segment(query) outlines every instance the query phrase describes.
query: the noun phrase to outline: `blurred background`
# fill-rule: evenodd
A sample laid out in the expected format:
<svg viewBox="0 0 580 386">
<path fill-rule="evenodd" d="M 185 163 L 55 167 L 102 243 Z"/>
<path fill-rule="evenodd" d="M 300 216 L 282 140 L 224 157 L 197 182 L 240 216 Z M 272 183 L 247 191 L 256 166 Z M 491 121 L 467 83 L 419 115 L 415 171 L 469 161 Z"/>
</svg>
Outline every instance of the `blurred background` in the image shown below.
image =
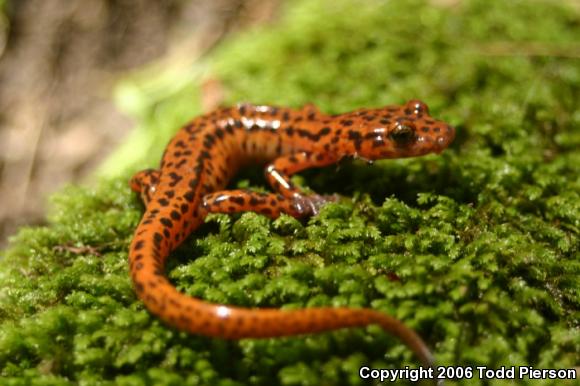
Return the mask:
<svg viewBox="0 0 580 386">
<path fill-rule="evenodd" d="M 132 70 L 152 62 L 166 60 L 176 52 L 187 52 L 192 60 L 203 55 L 225 37 L 254 25 L 271 22 L 277 18 L 282 0 L 107 0 L 74 1 L 65 0 L 0 0 L 0 203 L 0 248 L 5 246 L 9 235 L 13 234 L 20 224 L 41 224 L 47 196 L 65 183 L 81 181 L 126 138 L 134 123 L 114 105 L 111 95 L 116 82 Z"/>
</svg>

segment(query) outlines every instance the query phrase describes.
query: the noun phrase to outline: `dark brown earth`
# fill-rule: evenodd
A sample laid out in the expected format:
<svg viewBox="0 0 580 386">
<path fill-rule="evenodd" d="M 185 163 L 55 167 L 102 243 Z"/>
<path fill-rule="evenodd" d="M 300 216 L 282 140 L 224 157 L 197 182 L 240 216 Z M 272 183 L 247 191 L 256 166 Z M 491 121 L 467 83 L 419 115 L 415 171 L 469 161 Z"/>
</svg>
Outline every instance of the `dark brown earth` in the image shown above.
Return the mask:
<svg viewBox="0 0 580 386">
<path fill-rule="evenodd" d="M 114 83 L 130 70 L 162 58 L 175 47 L 193 47 L 192 55 L 203 55 L 227 36 L 251 25 L 272 19 L 282 0 L 169 0 L 161 2 L 154 0 L 103 0 L 81 1 L 59 0 L 8 0 L 7 5 L 7 22 L 0 22 L 0 248 L 5 247 L 7 239 L 22 224 L 42 224 L 47 196 L 65 183 L 82 181 L 123 139 L 133 126 L 131 120 L 119 112 L 111 102 L 111 94 Z"/>
</svg>

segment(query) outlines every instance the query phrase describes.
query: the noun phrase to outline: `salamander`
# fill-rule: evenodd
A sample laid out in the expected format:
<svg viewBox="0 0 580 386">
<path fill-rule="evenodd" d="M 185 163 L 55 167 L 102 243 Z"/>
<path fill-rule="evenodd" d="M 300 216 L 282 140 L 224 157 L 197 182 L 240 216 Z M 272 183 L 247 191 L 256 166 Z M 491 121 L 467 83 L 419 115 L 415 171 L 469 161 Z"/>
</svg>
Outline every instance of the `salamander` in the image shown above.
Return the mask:
<svg viewBox="0 0 580 386">
<path fill-rule="evenodd" d="M 403 105 L 372 109 L 363 109 L 336 115 L 327 115 L 310 103 L 299 109 L 247 104 L 218 109 L 195 119 L 180 129 L 167 146 L 158 170 L 148 169 L 137 173 L 130 181 L 131 189 L 139 193 L 146 206 L 142 219 L 135 231 L 129 252 L 130 273 L 136 293 L 150 312 L 177 329 L 200 335 L 232 339 L 277 337 L 313 333 L 344 328 L 376 324 L 403 341 L 427 367 L 433 365 L 433 357 L 426 345 L 415 332 L 393 317 L 373 309 L 341 308 L 309 308 L 297 310 L 254 309 L 209 303 L 180 293 L 167 279 L 164 269 L 169 254 L 202 224 L 207 213 L 231 213 L 253 211 L 274 219 L 282 213 L 298 218 L 316 215 L 323 204 L 336 199 L 332 196 L 305 193 L 290 180 L 290 176 L 305 169 L 333 164 L 345 157 L 361 158 L 368 161 L 419 156 L 443 151 L 454 140 L 455 130 L 449 124 L 431 117 L 427 105 L 417 100 L 412 100 Z M 265 176 L 275 193 L 260 193 L 244 189 L 223 190 L 239 168 L 256 163 L 265 165 Z"/>
</svg>

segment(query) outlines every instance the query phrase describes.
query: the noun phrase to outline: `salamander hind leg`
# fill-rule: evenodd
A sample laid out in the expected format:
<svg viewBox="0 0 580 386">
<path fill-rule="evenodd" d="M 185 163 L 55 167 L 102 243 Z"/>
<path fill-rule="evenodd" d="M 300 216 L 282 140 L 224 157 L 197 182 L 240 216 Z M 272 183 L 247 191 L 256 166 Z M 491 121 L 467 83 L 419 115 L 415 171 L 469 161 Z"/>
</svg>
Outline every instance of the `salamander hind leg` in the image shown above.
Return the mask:
<svg viewBox="0 0 580 386">
<path fill-rule="evenodd" d="M 142 200 L 146 205 L 148 204 L 155 192 L 159 181 L 160 175 L 160 171 L 155 169 L 146 169 L 136 173 L 130 180 L 129 183 L 130 186 L 133 191 L 139 193 Z"/>
<path fill-rule="evenodd" d="M 304 204 L 294 199 L 287 198 L 279 194 L 263 193 L 246 190 L 225 190 L 203 196 L 202 206 L 208 213 L 227 213 L 227 214 L 251 211 L 262 214 L 271 218 L 278 218 L 282 212 L 294 217 L 299 218 L 309 215 L 310 213 L 304 209 Z"/>
</svg>

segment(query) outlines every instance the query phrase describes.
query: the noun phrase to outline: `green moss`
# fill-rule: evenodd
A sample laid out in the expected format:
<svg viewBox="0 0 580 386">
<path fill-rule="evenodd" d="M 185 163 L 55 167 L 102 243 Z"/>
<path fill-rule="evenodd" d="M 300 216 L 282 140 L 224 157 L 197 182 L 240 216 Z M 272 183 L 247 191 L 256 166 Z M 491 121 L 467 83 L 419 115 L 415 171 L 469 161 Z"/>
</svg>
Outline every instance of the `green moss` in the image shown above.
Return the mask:
<svg viewBox="0 0 580 386">
<path fill-rule="evenodd" d="M 338 192 L 347 198 L 324 208 L 320 215 L 302 223 L 285 215 L 273 222 L 252 212 L 237 216 L 215 215 L 174 254 L 168 275 L 183 292 L 216 302 L 246 306 L 296 308 L 329 305 L 369 306 L 400 318 L 426 338 L 441 364 L 498 366 L 527 365 L 543 368 L 569 368 L 576 366 L 580 343 L 577 325 L 580 305 L 580 151 L 580 67 L 569 54 L 580 37 L 578 11 L 542 2 L 467 1 L 453 8 L 438 8 L 419 1 L 359 2 L 320 0 L 293 2 L 285 21 L 233 40 L 210 59 L 214 72 L 229 90 L 228 102 L 240 100 L 295 105 L 313 101 L 329 112 L 400 102 L 417 97 L 429 102 L 433 115 L 448 120 L 459 128 L 455 144 L 441 156 L 379 162 L 371 166 L 355 163 L 303 173 L 294 180 L 321 192 Z M 5 385 L 283 385 L 367 384 L 357 377 L 360 365 L 397 369 L 417 362 L 404 346 L 375 327 L 294 338 L 232 342 L 191 336 L 168 329 L 145 311 L 132 292 L 125 264 L 128 244 L 143 208 L 127 188 L 128 171 L 94 188 L 70 188 L 55 197 L 47 228 L 22 229 L 0 265 L 0 374 Z M 190 103 L 195 83 L 152 94 L 138 110 L 142 128 L 168 130 L 200 108 Z M 142 143 L 142 153 L 131 156 L 152 166 L 160 157 L 161 139 Z M 523 380 L 521 384 L 561 384 L 556 381 Z M 237 181 L 237 185 L 264 185 L 263 180 Z M 481 384 L 477 378 L 448 384 Z M 120 171 L 132 167 L 135 160 L 117 166 Z"/>
</svg>

